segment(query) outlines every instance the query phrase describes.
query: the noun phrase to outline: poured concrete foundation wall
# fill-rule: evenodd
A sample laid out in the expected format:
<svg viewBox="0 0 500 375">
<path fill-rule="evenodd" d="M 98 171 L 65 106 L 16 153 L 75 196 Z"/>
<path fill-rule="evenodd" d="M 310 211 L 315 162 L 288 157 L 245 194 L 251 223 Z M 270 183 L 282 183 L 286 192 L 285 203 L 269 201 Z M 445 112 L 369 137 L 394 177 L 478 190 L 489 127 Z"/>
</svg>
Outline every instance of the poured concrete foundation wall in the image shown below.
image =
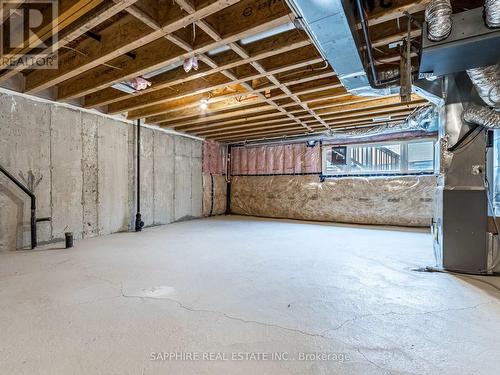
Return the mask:
<svg viewBox="0 0 500 375">
<path fill-rule="evenodd" d="M 434 176 L 413 176 L 370 178 L 350 178 L 328 179 L 321 183 L 318 176 L 307 175 L 303 176 L 233 176 L 231 184 L 231 213 L 256 216 L 364 224 L 415 226 L 430 226 L 433 210 L 433 200 L 436 181 Z"/>
<path fill-rule="evenodd" d="M 96 114 L 7 94 L 0 94 L 0 164 L 32 190 L 37 198 L 37 217 L 52 217 L 51 222 L 42 222 L 37 224 L 39 242 L 55 241 L 64 237 L 64 232 L 73 232 L 76 238 L 89 237 L 127 230 L 133 227 L 136 209 L 136 127 L 129 123 Z M 200 141 L 144 127 L 141 132 L 141 211 L 146 226 L 172 222 L 202 215 L 202 166 L 201 153 L 202 145 Z M 9 250 L 29 246 L 29 199 L 9 180 L 0 174 L 0 250 Z"/>
</svg>

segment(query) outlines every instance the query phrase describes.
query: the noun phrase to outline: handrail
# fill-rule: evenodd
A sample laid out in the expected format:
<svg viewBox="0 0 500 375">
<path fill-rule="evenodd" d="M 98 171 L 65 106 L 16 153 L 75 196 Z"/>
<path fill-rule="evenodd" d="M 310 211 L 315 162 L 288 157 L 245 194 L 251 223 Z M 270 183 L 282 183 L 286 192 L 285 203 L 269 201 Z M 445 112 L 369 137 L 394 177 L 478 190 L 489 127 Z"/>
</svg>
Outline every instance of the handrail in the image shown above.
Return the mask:
<svg viewBox="0 0 500 375">
<path fill-rule="evenodd" d="M 37 244 L 36 213 L 36 198 L 34 194 L 18 180 L 5 169 L 0 165 L 0 171 L 25 193 L 30 197 L 31 203 L 31 216 L 30 220 L 31 236 L 31 249 L 36 248 Z"/>
</svg>

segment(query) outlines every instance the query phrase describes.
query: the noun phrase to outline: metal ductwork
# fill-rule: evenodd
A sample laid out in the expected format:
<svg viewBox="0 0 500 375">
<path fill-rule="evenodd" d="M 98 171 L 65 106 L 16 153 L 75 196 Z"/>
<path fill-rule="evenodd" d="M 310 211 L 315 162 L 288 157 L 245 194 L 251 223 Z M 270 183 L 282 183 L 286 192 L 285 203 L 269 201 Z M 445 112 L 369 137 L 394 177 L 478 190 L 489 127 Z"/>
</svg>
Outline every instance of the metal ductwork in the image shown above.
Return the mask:
<svg viewBox="0 0 500 375">
<path fill-rule="evenodd" d="M 500 64 L 497 64 L 485 67 L 471 69 L 467 70 L 467 74 L 468 74 L 482 100 L 489 106 L 499 109 L 500 105 Z"/>
<path fill-rule="evenodd" d="M 441 76 L 461 72 L 470 69 L 492 65 L 498 63 L 498 52 L 500 49 L 500 29 L 494 29 L 488 28 L 484 21 L 483 8 L 476 8 L 471 10 L 451 15 L 451 32 L 446 39 L 439 41 L 434 41 L 424 36 L 430 34 L 434 27 L 434 24 L 425 24 L 424 29 L 423 45 L 420 68 L 420 75 L 428 75 Z M 447 24 L 447 22 L 437 20 L 438 24 Z"/>
<path fill-rule="evenodd" d="M 480 106 L 471 104 L 463 113 L 462 117 L 464 121 L 482 126 L 487 128 L 494 129 L 500 129 L 500 113 L 494 110 L 484 106 Z"/>
<path fill-rule="evenodd" d="M 358 31 L 356 27 L 357 22 L 354 17 L 354 3 L 359 0 L 352 1 L 348 0 L 326 1 L 302 0 L 287 0 L 287 2 L 300 19 L 304 20 L 303 26 L 308 32 L 318 48 L 334 69 L 339 79 L 348 92 L 354 95 L 367 96 L 381 96 L 399 93 L 399 87 L 376 88 L 372 87 L 371 79 L 365 70 L 365 66 L 360 51 L 362 50 L 360 41 L 358 39 Z"/>
<path fill-rule="evenodd" d="M 354 95 L 365 96 L 386 96 L 400 93 L 399 80 L 399 70 L 376 76 L 373 64 L 366 63 L 360 51 L 369 50 L 358 38 L 359 34 L 358 25 L 359 21 L 355 19 L 355 7 L 360 7 L 360 0 L 317 1 L 313 0 L 286 0 L 297 16 L 299 20 L 303 20 L 303 26 L 317 47 L 336 72 L 339 79 L 346 90 Z M 431 93 L 427 91 L 427 85 L 416 82 L 412 87 L 412 91 L 438 105 L 443 103 L 441 92 L 435 90 Z"/>
<path fill-rule="evenodd" d="M 441 109 L 441 124 L 439 132 L 440 140 L 440 171 L 435 199 L 435 210 L 432 227 L 437 267 L 453 271 L 478 274 L 491 273 L 495 265 L 490 262 L 494 235 L 488 232 L 488 193 L 484 181 L 486 146 L 486 135 L 482 127 L 465 122 L 467 108 L 476 108 L 480 100 L 477 96 L 470 80 L 465 72 L 445 77 L 446 103 Z"/>
<path fill-rule="evenodd" d="M 452 22 L 451 18 L 452 12 L 452 8 L 450 0 L 432 0 L 430 4 L 427 7 L 425 13 L 425 19 L 427 23 L 427 35 L 430 40 L 435 41 L 442 41 L 450 35 L 452 27 Z"/>
<path fill-rule="evenodd" d="M 486 22 L 488 26 L 493 28 L 500 27 L 500 0 L 485 0 L 485 16 Z"/>
</svg>

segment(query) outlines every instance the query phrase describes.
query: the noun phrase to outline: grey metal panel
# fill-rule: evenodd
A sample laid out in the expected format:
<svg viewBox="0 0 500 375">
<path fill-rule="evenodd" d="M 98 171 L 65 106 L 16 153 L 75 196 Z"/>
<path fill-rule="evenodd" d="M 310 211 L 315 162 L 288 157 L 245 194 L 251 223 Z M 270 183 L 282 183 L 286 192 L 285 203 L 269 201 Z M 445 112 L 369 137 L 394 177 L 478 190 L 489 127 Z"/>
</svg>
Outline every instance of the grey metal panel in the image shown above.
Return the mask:
<svg viewBox="0 0 500 375">
<path fill-rule="evenodd" d="M 494 64 L 500 60 L 500 30 L 491 29 L 487 28 L 484 22 L 482 7 L 459 13 L 452 15 L 453 28 L 450 36 L 444 40 L 439 42 L 432 42 L 426 37 L 428 28 L 424 25 L 423 38 L 423 48 L 420 69 L 420 73 L 432 73 L 438 76 L 459 72 L 467 69 Z"/>
<path fill-rule="evenodd" d="M 487 199 L 485 190 L 461 190 L 457 189 L 449 190 L 445 189 L 442 191 L 443 203 L 443 209 L 446 214 L 443 217 L 443 236 L 442 240 L 443 248 L 443 266 L 445 269 L 472 273 L 485 273 L 487 268 L 487 245 L 486 241 L 487 219 Z"/>
<path fill-rule="evenodd" d="M 462 144 L 463 148 L 452 153 L 444 152 L 441 159 L 442 171 L 445 175 L 444 182 L 446 186 L 459 187 L 475 187 L 480 188 L 484 187 L 483 175 L 472 175 L 472 167 L 476 165 L 485 165 L 485 154 L 486 150 L 485 131 L 476 136 L 473 141 L 468 140 Z M 448 148 L 454 145 L 471 129 L 471 125 L 462 121 L 462 112 L 468 105 L 476 100 L 475 93 L 470 80 L 465 73 L 460 73 L 454 76 L 448 76 L 446 80 L 446 104 L 442 110 L 441 117 L 442 124 L 440 137 L 446 137 L 448 140 L 447 146 Z"/>
</svg>

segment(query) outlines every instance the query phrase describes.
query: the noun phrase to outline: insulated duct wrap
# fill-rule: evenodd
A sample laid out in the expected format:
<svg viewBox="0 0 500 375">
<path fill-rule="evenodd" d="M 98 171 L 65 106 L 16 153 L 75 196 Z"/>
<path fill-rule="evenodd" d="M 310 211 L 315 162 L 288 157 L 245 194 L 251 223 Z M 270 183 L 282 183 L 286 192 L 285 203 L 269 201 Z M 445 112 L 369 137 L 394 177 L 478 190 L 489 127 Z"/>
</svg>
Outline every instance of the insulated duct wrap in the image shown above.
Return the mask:
<svg viewBox="0 0 500 375">
<path fill-rule="evenodd" d="M 451 21 L 452 9 L 450 0 L 432 0 L 425 10 L 425 19 L 428 25 L 428 39 L 432 41 L 442 41 L 450 35 L 452 26 L 452 19 Z"/>
<path fill-rule="evenodd" d="M 488 26 L 493 28 L 500 27 L 500 0 L 485 0 L 485 8 L 486 22 Z"/>
<path fill-rule="evenodd" d="M 471 104 L 462 114 L 464 121 L 476 124 L 484 127 L 489 128 L 500 129 L 500 113 L 492 109 L 482 106 L 475 105 Z"/>
<path fill-rule="evenodd" d="M 235 214 L 281 218 L 362 224 L 410 226 L 430 226 L 433 209 L 433 199 L 436 182 L 435 176 L 409 176 L 364 178 L 360 177 L 329 179 L 320 183 L 319 176 L 237 176 L 232 178 L 231 197 L 231 212 Z"/>
<path fill-rule="evenodd" d="M 466 71 L 483 101 L 489 106 L 498 108 L 500 105 L 500 66 L 497 62 L 497 64 L 485 67 L 475 68 Z"/>
</svg>

